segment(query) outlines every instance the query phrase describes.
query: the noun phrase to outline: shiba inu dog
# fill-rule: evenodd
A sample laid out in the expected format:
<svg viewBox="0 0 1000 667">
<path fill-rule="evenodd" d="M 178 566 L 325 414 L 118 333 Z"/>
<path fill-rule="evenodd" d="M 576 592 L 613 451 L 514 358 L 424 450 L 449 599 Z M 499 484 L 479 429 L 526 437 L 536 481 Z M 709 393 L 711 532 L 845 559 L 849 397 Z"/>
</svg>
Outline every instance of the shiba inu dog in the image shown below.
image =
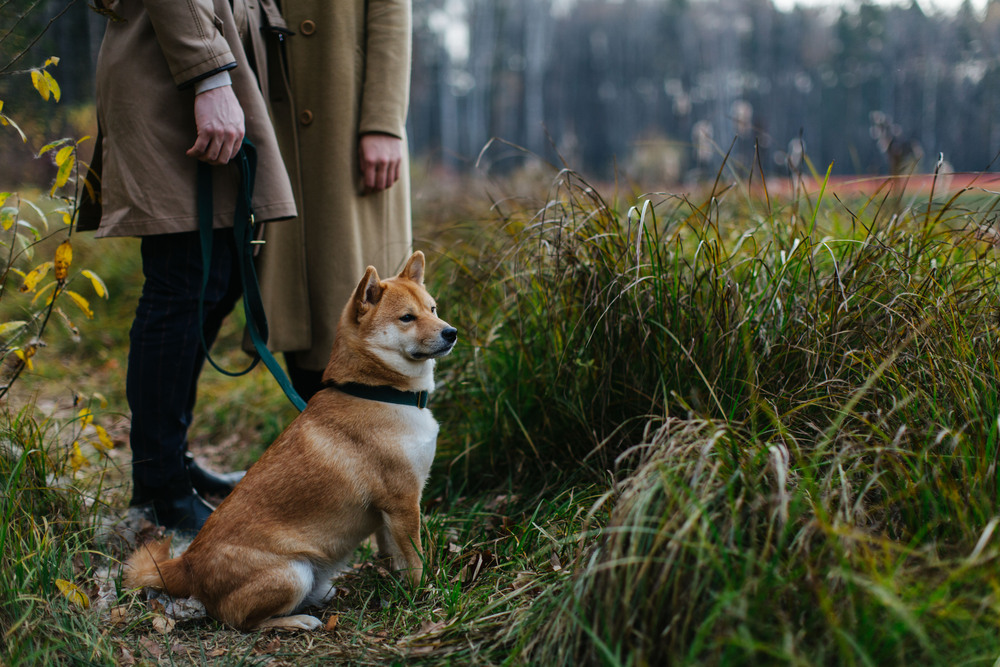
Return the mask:
<svg viewBox="0 0 1000 667">
<path fill-rule="evenodd" d="M 333 592 L 331 577 L 344 567 L 357 545 L 374 532 L 380 549 L 390 555 L 395 569 L 403 571 L 413 586 L 421 581 L 420 496 L 432 462 L 439 428 L 425 402 L 432 388 L 435 359 L 449 353 L 457 341 L 457 330 L 438 317 L 435 302 L 423 286 L 425 257 L 417 250 L 397 276 L 383 281 L 370 266 L 344 309 L 324 378 L 324 385 L 209 518 L 184 554 L 169 560 L 169 540 L 140 547 L 126 562 L 124 582 L 127 587 L 147 586 L 177 597 L 196 597 L 212 616 L 237 629 L 246 630 L 274 627 L 316 629 L 320 619 L 297 611 L 325 600 Z"/>
</svg>

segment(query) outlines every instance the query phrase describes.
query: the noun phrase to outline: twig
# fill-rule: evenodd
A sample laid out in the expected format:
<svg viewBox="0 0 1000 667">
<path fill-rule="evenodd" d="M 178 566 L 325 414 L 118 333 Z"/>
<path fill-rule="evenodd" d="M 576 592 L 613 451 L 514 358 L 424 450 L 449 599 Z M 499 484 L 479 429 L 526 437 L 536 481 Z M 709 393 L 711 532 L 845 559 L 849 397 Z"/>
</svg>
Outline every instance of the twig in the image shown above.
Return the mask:
<svg viewBox="0 0 1000 667">
<path fill-rule="evenodd" d="M 60 18 L 75 4 L 77 0 L 70 0 L 63 9 L 55 16 L 51 18 L 45 26 L 31 41 L 26 47 L 9 62 L 0 69 L 0 75 L 7 75 L 10 68 L 23 58 L 48 30 L 52 26 L 54 22 Z M 34 10 L 41 0 L 35 0 L 34 4 L 26 10 L 0 39 L 0 43 L 6 40 L 14 30 L 26 16 Z"/>
</svg>

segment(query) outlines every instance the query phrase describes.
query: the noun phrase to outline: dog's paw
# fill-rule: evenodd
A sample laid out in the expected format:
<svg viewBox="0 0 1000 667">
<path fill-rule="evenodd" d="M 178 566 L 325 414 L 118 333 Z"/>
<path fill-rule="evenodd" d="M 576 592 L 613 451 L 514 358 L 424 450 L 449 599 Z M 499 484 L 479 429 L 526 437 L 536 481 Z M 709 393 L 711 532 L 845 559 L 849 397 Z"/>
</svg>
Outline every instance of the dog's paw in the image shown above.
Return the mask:
<svg viewBox="0 0 1000 667">
<path fill-rule="evenodd" d="M 271 618 L 259 624 L 256 629 L 265 629 L 269 628 L 289 630 L 299 630 L 312 631 L 320 628 L 324 625 L 321 620 L 313 616 L 305 614 L 299 614 L 297 615 L 287 616 Z"/>
</svg>

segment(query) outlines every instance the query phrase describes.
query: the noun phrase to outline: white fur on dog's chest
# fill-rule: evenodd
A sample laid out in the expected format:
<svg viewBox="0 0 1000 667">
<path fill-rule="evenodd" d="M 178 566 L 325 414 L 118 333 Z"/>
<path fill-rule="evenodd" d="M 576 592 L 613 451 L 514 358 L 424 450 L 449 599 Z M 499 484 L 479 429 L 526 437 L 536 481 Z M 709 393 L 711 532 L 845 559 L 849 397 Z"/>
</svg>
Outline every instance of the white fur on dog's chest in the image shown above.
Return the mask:
<svg viewBox="0 0 1000 667">
<path fill-rule="evenodd" d="M 400 444 L 421 486 L 426 482 L 434 457 L 439 426 L 429 409 L 421 409 L 413 407 L 405 407 L 408 423 L 407 433 Z"/>
</svg>

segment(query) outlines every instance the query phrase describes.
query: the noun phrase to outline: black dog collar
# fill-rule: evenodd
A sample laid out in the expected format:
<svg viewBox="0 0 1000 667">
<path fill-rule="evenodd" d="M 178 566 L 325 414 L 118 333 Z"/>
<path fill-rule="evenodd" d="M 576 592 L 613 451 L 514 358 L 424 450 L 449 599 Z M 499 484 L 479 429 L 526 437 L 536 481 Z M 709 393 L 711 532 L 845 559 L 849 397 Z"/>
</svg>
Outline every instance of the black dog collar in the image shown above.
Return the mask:
<svg viewBox="0 0 1000 667">
<path fill-rule="evenodd" d="M 427 408 L 429 397 L 429 391 L 416 392 L 399 390 L 389 386 L 377 386 L 365 385 L 351 382 L 342 384 L 331 381 L 323 381 L 322 388 L 332 388 L 358 398 L 402 405 L 414 406 L 418 408 Z"/>
</svg>

